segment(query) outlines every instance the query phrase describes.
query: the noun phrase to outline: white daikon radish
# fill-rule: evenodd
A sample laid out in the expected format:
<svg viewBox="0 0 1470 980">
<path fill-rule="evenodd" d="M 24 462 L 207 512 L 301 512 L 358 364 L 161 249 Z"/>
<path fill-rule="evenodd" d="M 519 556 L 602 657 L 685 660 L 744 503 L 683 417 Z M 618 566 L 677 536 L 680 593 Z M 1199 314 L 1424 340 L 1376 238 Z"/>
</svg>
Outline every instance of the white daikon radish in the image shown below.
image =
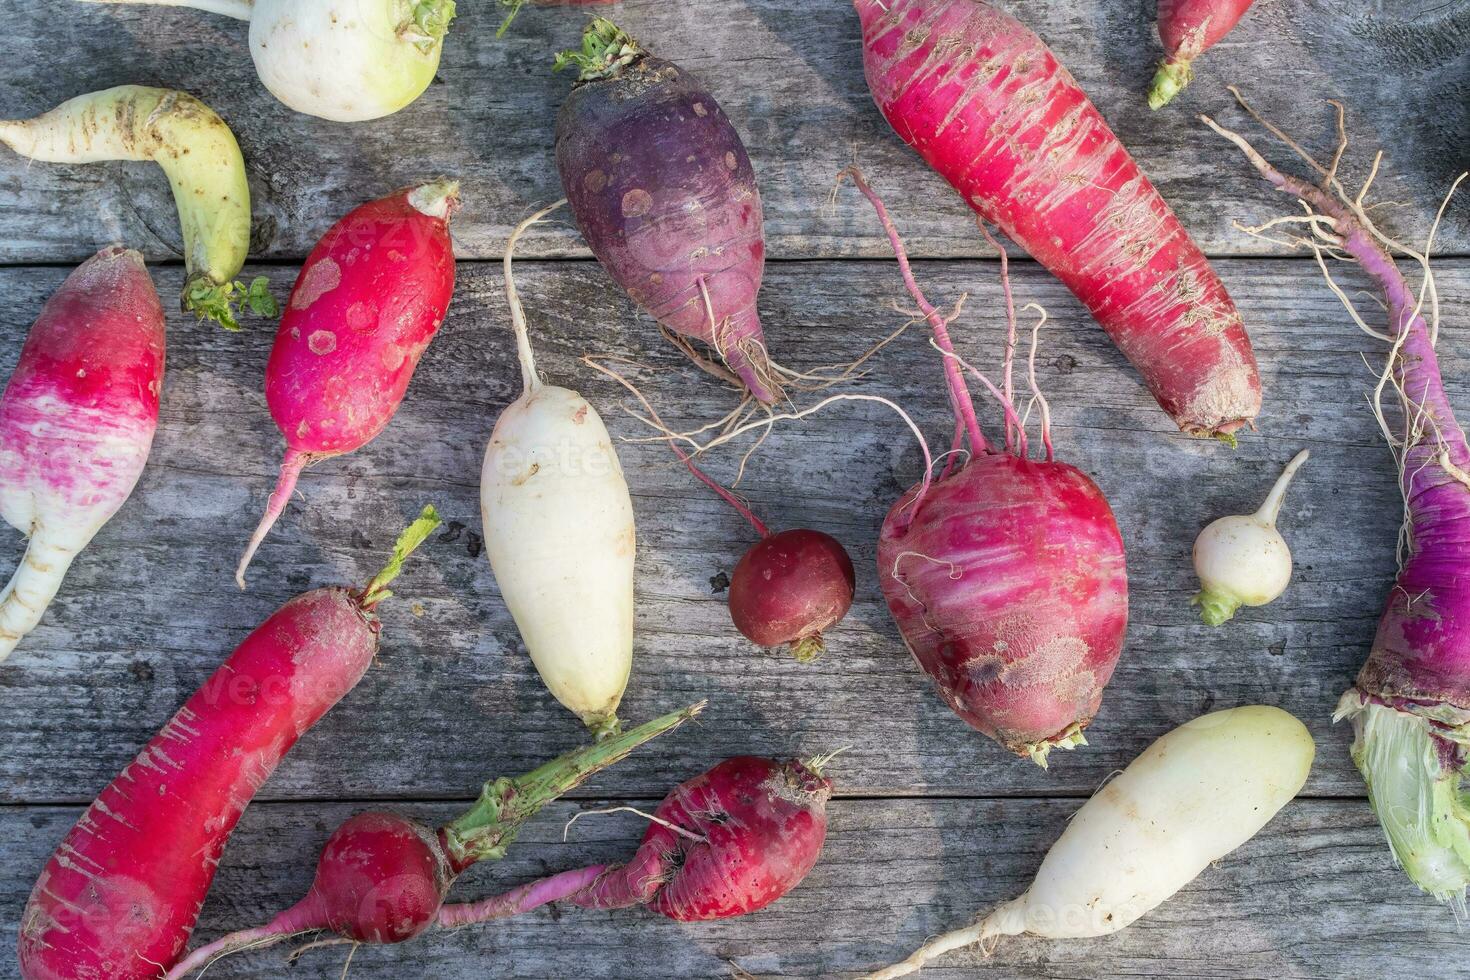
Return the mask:
<svg viewBox="0 0 1470 980">
<path fill-rule="evenodd" d="M 537 374 L 523 310 L 512 278 L 512 255 L 519 236 L 564 201 L 533 215 L 512 233 L 504 261 L 506 287 L 522 372 L 524 393 L 501 414 L 488 445 L 482 473 L 481 500 L 487 553 L 502 593 L 540 675 L 551 693 L 600 737 L 618 730 L 616 712 L 631 672 L 634 608 L 634 565 L 636 537 L 631 498 L 608 433 L 598 412 L 576 391 L 544 384 Z"/>
<path fill-rule="evenodd" d="M 1080 808 L 1046 856 L 1032 884 L 1022 896 L 1003 905 L 973 925 L 930 941 L 906 960 L 873 974 L 866 980 L 886 980 L 911 974 L 945 953 L 979 942 L 987 953 L 1002 936 L 1028 934 L 1057 939 L 1096 937 L 1121 930 L 1171 897 L 1207 868 L 1253 837 L 1305 784 L 1315 753 L 1314 741 L 1300 721 L 1280 709 L 1264 706 L 1245 706 L 1201 716 L 1162 736 Z"/>
</svg>

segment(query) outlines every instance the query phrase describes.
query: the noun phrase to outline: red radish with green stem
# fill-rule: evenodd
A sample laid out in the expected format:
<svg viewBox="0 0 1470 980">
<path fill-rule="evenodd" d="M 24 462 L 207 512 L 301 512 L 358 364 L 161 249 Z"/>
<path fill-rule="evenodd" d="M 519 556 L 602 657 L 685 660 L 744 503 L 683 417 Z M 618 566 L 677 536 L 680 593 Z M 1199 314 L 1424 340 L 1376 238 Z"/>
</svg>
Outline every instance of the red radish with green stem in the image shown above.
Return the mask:
<svg viewBox="0 0 1470 980">
<path fill-rule="evenodd" d="M 380 624 L 375 612 L 407 557 L 440 523 L 431 506 L 399 538 L 389 564 L 362 589 L 322 588 L 294 598 L 253 631 L 82 815 L 42 870 L 23 913 L 19 931 L 20 970 L 24 980 L 153 980 L 183 952 L 230 834 L 252 798 L 296 741 L 360 681 L 378 650 Z"/>
<path fill-rule="evenodd" d="M 312 463 L 355 451 L 377 437 L 397 412 L 419 360 L 444 320 L 453 293 L 456 269 L 448 222 L 459 201 L 457 181 L 442 180 L 401 191 L 355 209 L 335 224 L 317 244 L 300 272 L 281 321 L 266 371 L 265 385 L 268 407 L 288 446 L 276 488 L 237 568 L 236 584 L 245 589 L 245 572 L 262 541 L 288 504 L 302 470 Z"/>
<path fill-rule="evenodd" d="M 523 776 L 487 781 L 475 807 L 437 830 L 396 813 L 372 811 L 354 815 L 333 832 L 321 853 L 312 885 L 306 897 L 262 927 L 238 931 L 198 948 L 168 971 L 164 980 L 181 980 L 195 970 L 202 970 L 222 956 L 283 941 L 304 932 L 327 931 L 346 941 L 375 944 L 399 943 L 415 937 L 437 923 L 442 904 L 458 876 L 478 862 L 501 859 L 524 826 L 540 809 L 649 741 L 675 729 L 704 710 L 703 701 L 597 743 L 569 753 Z"/>
<path fill-rule="evenodd" d="M 746 637 L 761 647 L 789 646 L 798 662 L 807 663 L 819 658 L 826 649 L 824 632 L 844 618 L 852 606 L 856 582 L 852 561 L 839 541 L 824 533 L 802 527 L 774 533 L 738 496 L 704 472 L 673 438 L 669 446 L 696 479 L 705 484 L 748 522 L 761 539 L 740 558 L 729 579 L 728 604 L 734 625 Z M 656 428 L 667 430 L 655 409 L 631 382 L 589 357 L 583 362 L 618 381 L 639 400 Z"/>
<path fill-rule="evenodd" d="M 1167 104 L 1189 84 L 1193 77 L 1192 63 L 1230 32 L 1256 0 L 1159 0 L 1157 23 L 1166 56 L 1153 80 L 1148 96 L 1149 107 L 1156 110 Z"/>
<path fill-rule="evenodd" d="M 581 75 L 557 117 L 555 153 L 562 183 L 583 237 L 605 269 L 640 307 L 671 332 L 711 345 L 757 401 L 770 405 L 781 398 L 781 383 L 769 359 L 757 307 L 765 260 L 761 199 L 750 159 L 739 134 L 707 87 L 677 65 L 647 53 L 638 42 L 605 18 L 594 18 L 583 37 L 583 49 L 559 56 L 556 67 L 577 66 Z M 701 358 L 697 362 L 724 373 Z"/>
<path fill-rule="evenodd" d="M 1255 419 L 1262 399 L 1255 358 L 1240 315 L 1202 253 L 1079 86 L 1041 39 L 1011 16 L 977 0 L 853 0 L 862 24 L 866 75 L 874 100 L 897 133 L 952 185 L 983 219 L 993 223 L 1062 281 L 1083 302 L 1138 371 L 1161 406 L 1186 433 L 1234 440 L 1232 433 Z"/>
<path fill-rule="evenodd" d="M 1373 408 L 1395 458 L 1404 504 L 1398 570 L 1367 659 L 1354 684 L 1340 699 L 1334 719 L 1351 719 L 1355 735 L 1352 753 L 1395 858 L 1418 887 L 1463 913 L 1470 876 L 1470 813 L 1462 789 L 1470 763 L 1470 579 L 1464 574 L 1470 555 L 1465 529 L 1470 520 L 1470 448 L 1446 393 L 1436 350 L 1439 302 L 1429 258 L 1439 217 L 1422 252 L 1396 241 L 1378 229 L 1364 202 L 1383 158 L 1380 151 L 1364 186 L 1353 195 L 1337 172 L 1347 146 L 1343 107 L 1336 103 L 1339 143 L 1330 165 L 1324 167 L 1278 129 L 1256 116 L 1235 91 L 1243 106 L 1318 172 L 1317 184 L 1280 172 L 1239 135 L 1204 117 L 1205 122 L 1239 147 L 1253 166 L 1274 186 L 1299 200 L 1305 212 L 1271 221 L 1268 226 L 1296 225 L 1304 232 L 1292 243 L 1312 249 L 1324 274 L 1359 326 L 1391 347 L 1374 395 Z M 1388 330 L 1371 328 L 1328 272 L 1327 256 L 1353 259 L 1382 292 Z M 1422 267 L 1422 285 L 1414 290 L 1393 255 L 1406 255 Z"/>
<path fill-rule="evenodd" d="M 856 170 L 845 171 L 873 205 L 894 248 L 906 287 L 927 317 L 944 360 L 951 402 L 972 458 L 931 484 L 928 475 L 893 506 L 884 523 L 878 546 L 879 579 L 890 610 L 911 653 L 935 683 L 942 698 L 966 722 L 1010 750 L 1045 767 L 1050 750 L 1086 744 L 1082 731 L 1094 716 L 1123 647 L 1128 610 L 1126 563 L 1121 535 L 1105 496 L 1085 473 L 1053 458 L 1046 404 L 1041 399 L 1044 459 L 1030 460 L 1024 422 L 1010 402 L 1015 325 L 1012 313 L 1003 386 L 993 385 L 954 352 L 945 320 L 924 296 L 913 277 L 901 239 L 881 200 Z M 1005 447 L 992 446 L 981 432 L 961 369 L 975 375 L 1003 405 L 1007 426 Z M 1031 383 L 1035 389 L 1033 336 Z"/>
<path fill-rule="evenodd" d="M 817 862 L 825 839 L 832 783 L 821 771 L 830 757 L 805 762 L 736 756 L 675 788 L 655 810 L 639 848 L 626 864 L 594 866 L 556 875 L 481 902 L 444 906 L 438 919 L 443 927 L 458 927 L 514 916 L 558 900 L 590 909 L 616 909 L 642 905 L 676 921 L 705 921 L 749 914 L 770 905 L 800 883 Z"/>
<path fill-rule="evenodd" d="M 21 351 L 20 358 L 0 400 L 0 517 L 29 537 L 26 552 L 0 596 L 0 662 L 38 625 L 75 558 L 129 497 L 146 464 L 157 424 L 165 360 L 165 323 L 159 299 L 139 253 L 116 246 L 106 248 L 74 270 L 41 311 Z"/>
</svg>

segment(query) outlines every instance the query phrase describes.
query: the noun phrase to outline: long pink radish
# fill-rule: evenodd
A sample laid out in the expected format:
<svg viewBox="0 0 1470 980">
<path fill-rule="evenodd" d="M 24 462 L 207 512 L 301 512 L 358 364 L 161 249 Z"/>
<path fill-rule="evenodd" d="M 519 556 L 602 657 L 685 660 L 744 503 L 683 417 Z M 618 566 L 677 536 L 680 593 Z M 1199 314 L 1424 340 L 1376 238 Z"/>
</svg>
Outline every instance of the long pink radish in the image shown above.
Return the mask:
<svg viewBox="0 0 1470 980">
<path fill-rule="evenodd" d="M 0 518 L 30 537 L 26 552 L 0 598 L 0 662 L 39 623 L 74 559 L 129 497 L 146 464 L 157 423 L 165 359 L 165 325 L 160 301 L 139 253 L 113 245 L 79 266 L 47 303 L 32 328 L 0 403 Z"/>
<path fill-rule="evenodd" d="M 406 558 L 440 522 L 431 507 L 399 538 L 390 562 L 364 589 L 322 588 L 291 600 L 253 631 L 82 815 L 43 868 L 20 920 L 19 965 L 24 980 L 153 980 L 184 951 L 228 838 L 246 807 L 292 745 L 362 678 L 378 649 L 380 623 L 374 612 Z"/>
<path fill-rule="evenodd" d="M 1158 0 L 1158 29 L 1166 56 L 1154 78 L 1147 98 L 1151 109 L 1158 109 L 1169 103 L 1189 84 L 1193 77 L 1192 63 L 1230 32 L 1256 0 Z"/>
<path fill-rule="evenodd" d="M 287 505 L 303 469 L 310 464 L 355 451 L 374 439 L 389 424 L 404 396 L 419 360 L 444 320 L 453 293 L 456 270 L 448 223 L 458 203 L 458 182 L 440 181 L 404 190 L 358 207 L 335 224 L 317 244 L 300 272 L 280 324 L 265 374 L 267 404 L 288 445 L 278 483 L 237 567 L 237 585 L 245 589 L 245 572 L 258 548 Z"/>
<path fill-rule="evenodd" d="M 978 0 L 854 0 L 862 25 L 866 75 L 875 101 L 896 132 L 954 187 L 982 219 L 993 223 L 1063 282 L 1083 302 L 1139 373 L 1160 405 L 1187 434 L 1229 438 L 1258 415 L 1262 395 L 1255 358 L 1240 315 L 1203 254 L 1079 86 L 1041 39 L 1011 16 Z"/>
</svg>

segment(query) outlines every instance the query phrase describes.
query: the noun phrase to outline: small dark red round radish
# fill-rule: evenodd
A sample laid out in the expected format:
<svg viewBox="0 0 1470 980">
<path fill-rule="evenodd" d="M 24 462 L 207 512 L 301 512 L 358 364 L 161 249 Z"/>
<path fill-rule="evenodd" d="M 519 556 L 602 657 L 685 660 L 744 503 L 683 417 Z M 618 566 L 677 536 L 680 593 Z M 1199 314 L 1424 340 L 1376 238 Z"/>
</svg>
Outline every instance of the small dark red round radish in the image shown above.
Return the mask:
<svg viewBox="0 0 1470 980">
<path fill-rule="evenodd" d="M 365 943 L 396 943 L 415 937 L 433 924 L 453 878 L 445 852 L 435 831 L 411 819 L 393 813 L 372 811 L 352 816 L 333 833 L 323 849 L 311 890 L 304 903 L 321 907 L 327 928 L 341 936 Z"/>
<path fill-rule="evenodd" d="M 827 534 L 809 529 L 793 529 L 766 536 L 749 549 L 736 566 L 731 577 L 728 598 L 732 621 L 742 634 L 763 648 L 790 644 L 798 662 L 814 661 L 825 649 L 822 633 L 842 619 L 851 607 L 855 589 L 854 565 L 841 543 Z"/>
</svg>

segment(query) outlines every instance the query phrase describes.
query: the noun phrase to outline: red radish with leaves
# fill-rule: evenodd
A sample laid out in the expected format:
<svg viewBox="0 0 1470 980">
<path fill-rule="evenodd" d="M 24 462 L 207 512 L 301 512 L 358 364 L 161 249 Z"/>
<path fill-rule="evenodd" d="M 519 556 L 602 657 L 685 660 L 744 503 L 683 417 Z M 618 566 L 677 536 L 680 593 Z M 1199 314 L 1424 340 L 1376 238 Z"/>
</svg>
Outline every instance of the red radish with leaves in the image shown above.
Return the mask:
<svg viewBox="0 0 1470 980">
<path fill-rule="evenodd" d="M 335 224 L 317 244 L 299 274 L 280 324 L 266 371 L 266 398 L 273 418 L 286 439 L 287 449 L 277 486 L 237 568 L 237 585 L 245 587 L 244 573 L 262 541 L 286 507 L 304 466 L 360 449 L 382 432 L 398 409 L 418 363 L 445 318 L 454 288 L 456 270 L 448 223 L 458 204 L 458 182 L 443 180 L 407 189 L 358 207 Z"/>
<path fill-rule="evenodd" d="M 1325 272 L 1327 256 L 1350 255 L 1381 291 L 1388 331 L 1372 329 L 1334 282 L 1334 289 L 1361 328 L 1393 345 L 1374 395 L 1374 410 L 1395 457 L 1404 503 L 1398 570 L 1365 665 L 1336 708 L 1335 720 L 1351 719 L 1356 734 L 1351 752 L 1397 862 L 1421 889 L 1463 913 L 1470 880 L 1470 819 L 1462 788 L 1470 766 L 1470 580 L 1464 572 L 1470 562 L 1470 445 L 1448 399 L 1437 355 L 1439 300 L 1429 259 L 1438 218 L 1422 251 L 1397 242 L 1377 228 L 1364 203 L 1383 156 L 1378 153 L 1366 184 L 1354 194 L 1341 181 L 1337 168 L 1347 148 L 1342 106 L 1337 104 L 1339 141 L 1331 166 L 1324 167 L 1290 143 L 1319 173 L 1316 183 L 1284 174 L 1264 159 L 1245 138 L 1204 117 L 1207 124 L 1237 145 L 1268 182 L 1300 201 L 1308 209 L 1289 218 L 1304 229 L 1298 243 L 1313 250 Z M 1393 257 L 1403 253 L 1422 267 L 1422 287 L 1413 289 Z M 1396 407 L 1384 409 L 1386 394 Z"/>
<path fill-rule="evenodd" d="M 546 804 L 585 782 L 590 776 L 623 759 L 641 745 L 676 728 L 704 710 L 704 701 L 570 753 L 523 776 L 488 781 L 476 806 L 438 830 L 396 813 L 372 811 L 354 815 L 333 832 L 320 855 L 313 883 L 306 897 L 263 927 L 234 932 L 194 951 L 170 969 L 163 980 L 178 980 L 228 954 L 281 941 L 304 932 L 327 931 L 346 941 L 375 944 L 399 943 L 415 937 L 436 924 L 446 896 L 459 875 L 477 862 L 502 858 L 524 824 Z"/>
<path fill-rule="evenodd" d="M 1154 78 L 1148 96 L 1149 106 L 1157 110 L 1167 104 L 1189 84 L 1193 77 L 1192 63 L 1233 29 L 1256 0 L 1158 0 L 1158 28 L 1166 56 Z"/>
<path fill-rule="evenodd" d="M 1256 417 L 1262 400 L 1255 358 L 1239 313 L 1202 253 L 1072 77 L 1038 36 L 1007 14 L 977 0 L 853 0 L 862 23 L 866 75 L 874 100 L 897 133 L 958 190 L 982 219 L 993 223 L 1061 280 L 1083 302 L 1138 371 L 1161 406 L 1187 434 L 1226 438 Z"/>
<path fill-rule="evenodd" d="M 820 772 L 827 759 L 781 762 L 757 757 L 735 757 L 678 786 L 655 810 L 641 844 L 631 860 L 624 865 L 598 865 L 556 875 L 479 903 L 445 906 L 440 915 L 441 926 L 458 927 L 521 914 L 556 900 L 591 909 L 614 909 L 642 905 L 676 921 L 705 921 L 749 914 L 770 905 L 800 883 L 816 863 L 825 840 L 831 781 Z"/>
<path fill-rule="evenodd" d="M 1128 609 L 1126 563 L 1121 535 L 1105 496 L 1085 473 L 1053 457 L 1048 406 L 1038 391 L 1045 458 L 1030 460 L 1025 430 L 1011 403 L 1011 353 L 1015 346 L 1015 325 L 1003 249 L 1001 270 L 1012 326 L 1002 391 L 955 355 L 945 320 L 923 295 L 913 277 L 899 235 L 881 201 L 857 171 L 846 172 L 875 207 L 894 248 L 906 286 L 931 324 L 935 345 L 943 354 L 957 425 L 956 450 L 967 438 L 971 459 L 931 483 L 929 474 L 894 505 L 884 522 L 878 546 L 879 579 L 890 610 L 911 653 L 933 680 L 942 698 L 966 722 L 1010 750 L 1045 767 L 1050 750 L 1086 744 L 1083 731 L 1094 715 L 1123 648 Z M 976 374 L 1002 403 L 1006 416 L 1006 445 L 995 447 L 982 435 L 961 369 Z M 1033 337 L 1030 381 L 1036 391 Z"/>
<path fill-rule="evenodd" d="M 363 589 L 321 588 L 292 599 L 252 633 L 100 795 L 63 840 L 39 876 L 20 921 L 19 956 L 23 980 L 152 980 L 184 950 L 227 840 L 246 807 L 295 741 L 359 682 L 377 652 L 380 623 L 374 611 L 408 556 L 440 522 L 430 507 L 398 539 L 391 562 Z"/>
<path fill-rule="evenodd" d="M 634 301 L 667 329 L 710 345 L 756 399 L 770 405 L 781 398 L 781 384 L 768 357 L 757 305 L 765 258 L 761 198 L 747 150 L 721 106 L 702 83 L 677 65 L 647 53 L 635 40 L 605 18 L 595 18 L 585 33 L 582 50 L 559 56 L 556 67 L 577 66 L 581 74 L 557 119 L 555 151 L 558 169 L 578 227 L 601 264 Z M 687 349 L 703 366 L 724 374 Z"/>
<path fill-rule="evenodd" d="M 30 537 L 26 552 L 0 597 L 0 662 L 40 621 L 74 559 L 129 497 L 146 464 L 157 423 L 165 359 L 165 325 L 160 301 L 139 253 L 116 246 L 106 248 L 74 270 L 44 307 L 31 330 L 0 403 L 0 518 Z"/>
</svg>

